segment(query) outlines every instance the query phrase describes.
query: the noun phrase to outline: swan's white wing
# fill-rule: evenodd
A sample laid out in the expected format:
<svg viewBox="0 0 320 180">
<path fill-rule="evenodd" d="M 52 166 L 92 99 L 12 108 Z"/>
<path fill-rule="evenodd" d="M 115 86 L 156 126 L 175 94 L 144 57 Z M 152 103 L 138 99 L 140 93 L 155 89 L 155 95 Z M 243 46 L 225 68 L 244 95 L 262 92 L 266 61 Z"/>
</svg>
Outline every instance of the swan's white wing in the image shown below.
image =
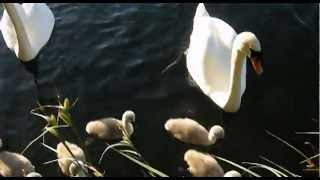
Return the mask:
<svg viewBox="0 0 320 180">
<path fill-rule="evenodd" d="M 206 94 L 221 107 L 224 106 L 227 97 L 226 96 L 228 90 L 230 77 L 230 65 L 232 45 L 234 39 L 237 34 L 232 27 L 223 21 L 217 18 L 209 17 L 199 17 L 194 20 L 194 24 L 193 31 L 190 38 L 190 44 L 187 56 L 187 66 L 188 70 L 192 77 L 203 91 Z"/>
<path fill-rule="evenodd" d="M 205 16 L 209 17 L 209 13 L 207 11 L 203 3 L 199 3 L 197 7 L 196 12 L 194 18 L 194 19 L 198 17 L 205 17 Z"/>
<path fill-rule="evenodd" d="M 17 37 L 13 23 L 12 23 L 10 18 L 6 10 L 4 9 L 2 18 L 0 24 L 2 34 L 5 42 L 9 49 L 14 50 L 18 45 Z"/>
<path fill-rule="evenodd" d="M 54 25 L 54 21 L 55 21 L 53 13 L 45 3 L 26 3 L 22 4 L 24 10 L 27 17 L 27 20 L 26 25 L 29 40 L 35 50 L 39 51 L 48 41 L 51 35 Z"/>
</svg>

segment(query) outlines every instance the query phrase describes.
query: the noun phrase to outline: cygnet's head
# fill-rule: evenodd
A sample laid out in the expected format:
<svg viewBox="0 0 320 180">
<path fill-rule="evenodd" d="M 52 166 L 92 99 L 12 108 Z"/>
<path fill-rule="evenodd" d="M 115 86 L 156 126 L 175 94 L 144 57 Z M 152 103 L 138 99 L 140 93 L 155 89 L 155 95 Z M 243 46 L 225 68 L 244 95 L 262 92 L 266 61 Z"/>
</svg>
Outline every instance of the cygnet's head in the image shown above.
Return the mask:
<svg viewBox="0 0 320 180">
<path fill-rule="evenodd" d="M 82 173 L 84 169 L 86 173 L 88 173 L 87 169 L 84 164 L 83 161 L 77 161 L 77 164 L 74 160 L 69 167 L 69 171 L 71 176 L 74 177 L 80 177 L 82 176 L 81 171 Z"/>
<path fill-rule="evenodd" d="M 122 118 L 123 121 L 130 122 L 132 123 L 135 122 L 135 113 L 133 111 L 129 110 L 128 110 L 124 112 Z"/>
<path fill-rule="evenodd" d="M 191 174 L 196 177 L 221 177 L 225 174 L 223 170 L 216 160 L 209 154 L 202 153 L 192 149 L 187 151 L 184 155 L 184 159 L 188 165 L 189 167 L 188 169 Z"/>
<path fill-rule="evenodd" d="M 241 177 L 241 175 L 238 171 L 233 170 L 226 172 L 224 175 L 224 177 Z"/>
<path fill-rule="evenodd" d="M 225 134 L 224 130 L 221 126 L 217 125 L 216 125 L 212 127 L 209 131 L 208 137 L 209 141 L 214 143 L 215 141 L 216 143 L 216 140 L 224 138 Z"/>
</svg>

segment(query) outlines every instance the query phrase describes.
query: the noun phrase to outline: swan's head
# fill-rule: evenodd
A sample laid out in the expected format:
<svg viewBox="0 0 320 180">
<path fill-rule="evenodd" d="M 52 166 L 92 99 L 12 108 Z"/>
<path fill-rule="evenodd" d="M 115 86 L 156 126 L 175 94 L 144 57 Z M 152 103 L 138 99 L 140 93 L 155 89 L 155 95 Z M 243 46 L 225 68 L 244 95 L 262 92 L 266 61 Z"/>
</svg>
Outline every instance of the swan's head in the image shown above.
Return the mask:
<svg viewBox="0 0 320 180">
<path fill-rule="evenodd" d="M 261 46 L 260 42 L 254 34 L 250 32 L 242 32 L 236 37 L 235 44 L 235 48 L 244 53 L 245 53 L 250 60 L 255 71 L 258 75 L 261 75 L 263 72 L 262 61 L 263 63 Z"/>
<path fill-rule="evenodd" d="M 133 111 L 129 110 L 125 111 L 122 117 L 122 119 L 123 121 L 132 123 L 135 122 L 135 113 Z"/>
</svg>

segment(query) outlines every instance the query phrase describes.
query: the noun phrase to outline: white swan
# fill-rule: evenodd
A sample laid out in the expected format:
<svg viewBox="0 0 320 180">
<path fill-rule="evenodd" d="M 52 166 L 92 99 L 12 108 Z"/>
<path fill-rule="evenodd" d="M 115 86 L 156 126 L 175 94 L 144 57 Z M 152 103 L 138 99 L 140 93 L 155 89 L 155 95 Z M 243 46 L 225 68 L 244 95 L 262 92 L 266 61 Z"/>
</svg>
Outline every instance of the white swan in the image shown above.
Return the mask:
<svg viewBox="0 0 320 180">
<path fill-rule="evenodd" d="M 220 19 L 214 17 L 210 17 L 203 3 L 200 3 L 197 8 L 194 19 L 193 30 L 190 39 L 189 49 L 186 52 L 186 60 L 187 68 L 192 78 L 204 93 L 208 96 L 222 109 L 227 112 L 235 112 L 239 110 L 241 102 L 241 98 L 246 88 L 246 57 L 248 56 L 251 60 L 254 69 L 259 76 L 263 71 L 261 63 L 261 49 L 260 42 L 252 32 L 243 32 L 237 35 L 234 29 L 228 24 Z"/>
<path fill-rule="evenodd" d="M 52 33 L 53 28 L 55 19 L 53 14 L 49 8 L 45 3 L 24 3 L 21 5 L 17 3 L 2 3 L 4 8 L 3 16 L 0 23 L 0 27 L 3 37 L 8 48 L 14 51 L 17 57 L 21 60 L 25 62 L 29 61 L 35 58 L 44 45 L 47 43 Z"/>
</svg>

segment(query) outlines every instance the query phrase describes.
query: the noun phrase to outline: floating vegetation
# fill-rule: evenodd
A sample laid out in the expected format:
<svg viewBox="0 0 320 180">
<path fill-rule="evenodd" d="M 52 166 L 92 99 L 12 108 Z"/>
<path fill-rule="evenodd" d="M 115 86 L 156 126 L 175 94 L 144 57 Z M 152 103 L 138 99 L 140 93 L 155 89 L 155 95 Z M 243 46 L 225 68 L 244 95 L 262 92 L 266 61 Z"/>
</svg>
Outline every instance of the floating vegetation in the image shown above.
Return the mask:
<svg viewBox="0 0 320 180">
<path fill-rule="evenodd" d="M 0 175 L 5 176 L 43 177 L 35 169 L 31 162 L 23 155 L 32 145 L 41 140 L 40 144 L 50 151 L 55 153 L 57 158 L 43 163 L 44 166 L 56 162 L 64 176 L 73 177 L 101 177 L 106 176 L 105 172 L 107 167 L 101 167 L 104 158 L 110 150 L 116 152 L 130 161 L 134 163 L 144 172 L 151 177 L 170 177 L 165 173 L 160 171 L 151 166 L 143 157 L 130 138 L 134 132 L 135 113 L 130 110 L 124 112 L 121 120 L 111 117 L 94 120 L 88 122 L 85 129 L 88 135 L 104 141 L 106 147 L 102 151 L 98 162 L 94 162 L 90 161 L 87 147 L 81 137 L 76 127 L 76 122 L 71 116 L 70 110 L 73 108 L 77 101 L 71 104 L 68 98 L 64 99 L 61 103 L 58 97 L 58 105 L 39 105 L 39 107 L 32 110 L 31 114 L 38 116 L 46 122 L 41 134 L 29 143 L 20 154 L 8 152 L 4 151 L 0 152 Z M 272 161 L 261 155 L 260 158 L 271 165 L 269 165 L 258 162 L 244 162 L 236 163 L 213 153 L 192 149 L 188 149 L 182 158 L 188 167 L 187 169 L 193 177 L 261 177 L 266 175 L 260 175 L 261 169 L 270 176 L 281 177 L 301 177 L 301 176 L 288 170 L 282 166 Z M 190 138 L 194 143 L 197 139 L 205 139 L 203 144 L 191 143 L 194 146 L 207 149 L 202 145 L 210 146 L 214 146 L 216 139 L 224 139 L 225 133 L 224 128 L 218 125 L 213 125 L 209 131 L 193 120 L 178 118 L 178 119 L 169 119 L 163 127 L 175 137 L 185 143 L 190 145 Z M 265 132 L 292 149 L 304 158 L 299 164 L 307 163 L 305 171 L 319 172 L 319 164 L 312 161 L 320 156 L 320 154 L 309 156 L 305 155 L 302 151 L 270 132 Z M 55 145 L 46 144 L 46 135 L 50 135 L 60 142 Z M 9 153 L 22 160 L 20 164 L 15 160 L 9 160 L 5 157 L 5 153 Z M 74 138 L 71 139 L 62 132 L 62 128 L 70 129 Z M 305 134 L 312 135 L 317 132 L 300 132 L 299 134 Z M 227 170 L 224 167 L 225 163 L 229 165 Z M 229 169 L 230 165 L 236 169 Z M 114 144 L 108 141 L 116 141 Z M 28 166 L 22 166 L 23 164 Z"/>
</svg>

